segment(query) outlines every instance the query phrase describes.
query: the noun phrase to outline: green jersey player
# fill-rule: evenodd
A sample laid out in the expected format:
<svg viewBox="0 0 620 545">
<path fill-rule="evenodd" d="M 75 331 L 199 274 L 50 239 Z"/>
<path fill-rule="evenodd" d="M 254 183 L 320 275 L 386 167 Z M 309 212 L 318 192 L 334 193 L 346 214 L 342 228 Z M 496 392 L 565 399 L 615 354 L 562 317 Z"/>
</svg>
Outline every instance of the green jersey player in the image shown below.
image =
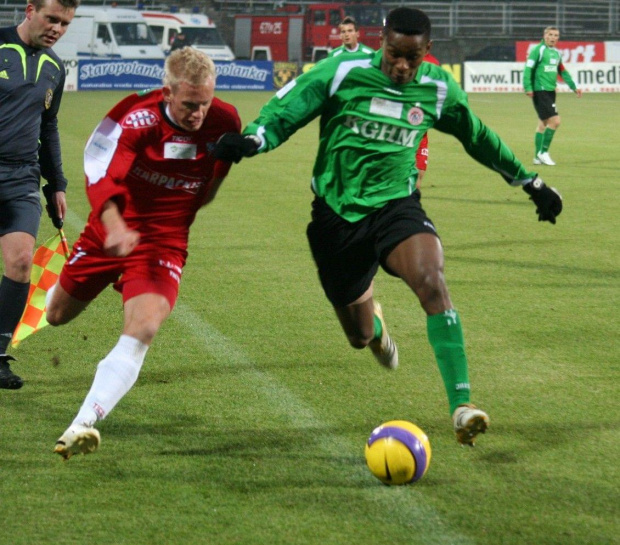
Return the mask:
<svg viewBox="0 0 620 545">
<path fill-rule="evenodd" d="M 373 49 L 359 42 L 359 30 L 356 22 L 354 18 L 350 16 L 346 16 L 342 21 L 339 26 L 342 45 L 330 51 L 327 57 L 333 57 L 338 56 L 344 53 L 354 53 L 359 51 L 370 55 L 374 53 Z"/>
<path fill-rule="evenodd" d="M 582 91 L 577 88 L 570 74 L 564 67 L 560 53 L 555 47 L 559 39 L 560 33 L 556 27 L 547 27 L 544 31 L 543 40 L 529 52 L 524 71 L 524 88 L 527 96 L 533 98 L 533 103 L 539 119 L 535 137 L 535 147 L 534 164 L 555 165 L 549 154 L 550 144 L 561 121 L 556 105 L 556 90 L 558 74 L 577 95 L 579 99 L 582 95 Z"/>
<path fill-rule="evenodd" d="M 372 58 L 362 54 L 350 54 L 323 61 L 279 91 L 262 109 L 258 119 L 248 125 L 243 135 L 225 134 L 215 147 L 216 156 L 230 162 L 274 149 L 314 118 L 320 115 L 320 140 L 311 183 L 315 198 L 307 235 L 323 288 L 351 345 L 360 349 L 368 346 L 381 364 L 394 370 L 398 364 L 398 351 L 386 328 L 380 306 L 373 299 L 373 279 L 380 265 L 390 274 L 401 278 L 418 298 L 427 316 L 427 332 L 444 382 L 457 439 L 462 444 L 473 445 L 476 436 L 488 428 L 488 415 L 470 403 L 470 385 L 460 318 L 451 301 L 443 272 L 444 260 L 442 247 L 434 226 L 421 207 L 416 184 L 415 152 L 423 135 L 431 126 L 457 137 L 471 156 L 502 175 L 511 185 L 522 187 L 536 203 L 539 219 L 554 222 L 562 207 L 561 197 L 519 162 L 510 149 L 468 107 L 466 95 L 446 71 L 422 60 L 430 50 L 430 20 L 421 10 L 402 7 L 389 12 L 383 32 L 382 47 Z"/>
</svg>

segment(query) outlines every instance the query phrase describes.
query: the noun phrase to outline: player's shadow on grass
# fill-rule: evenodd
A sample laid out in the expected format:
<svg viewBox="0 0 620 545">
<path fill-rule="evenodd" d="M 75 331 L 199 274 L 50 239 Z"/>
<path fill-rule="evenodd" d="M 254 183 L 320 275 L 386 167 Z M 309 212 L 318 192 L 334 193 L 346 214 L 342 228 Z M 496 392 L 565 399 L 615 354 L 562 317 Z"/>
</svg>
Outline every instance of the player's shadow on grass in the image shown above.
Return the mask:
<svg viewBox="0 0 620 545">
<path fill-rule="evenodd" d="M 497 199 L 475 199 L 451 197 L 444 197 L 433 195 L 425 195 L 422 190 L 423 198 L 426 200 L 432 200 L 449 202 L 460 203 L 466 203 L 488 205 L 526 206 L 531 207 L 532 203 L 527 198 L 526 194 L 522 195 L 526 198 L 523 200 L 514 200 L 507 198 L 501 200 Z"/>
<path fill-rule="evenodd" d="M 582 280 L 587 277 L 590 286 L 595 283 L 599 285 L 611 285 L 613 280 L 617 280 L 620 276 L 620 271 L 608 269 L 604 270 L 577 266 L 563 265 L 556 265 L 546 262 L 530 262 L 516 259 L 511 261 L 504 258 L 500 259 L 489 259 L 450 255 L 447 259 L 457 262 L 480 265 L 485 265 L 497 266 L 515 269 L 529 269 L 539 271 L 549 271 L 573 276 L 577 279 Z M 551 284 L 561 287 L 566 284 Z M 539 285 L 549 285 L 539 282 L 535 282 Z M 526 285 L 532 285 L 528 281 Z"/>
</svg>

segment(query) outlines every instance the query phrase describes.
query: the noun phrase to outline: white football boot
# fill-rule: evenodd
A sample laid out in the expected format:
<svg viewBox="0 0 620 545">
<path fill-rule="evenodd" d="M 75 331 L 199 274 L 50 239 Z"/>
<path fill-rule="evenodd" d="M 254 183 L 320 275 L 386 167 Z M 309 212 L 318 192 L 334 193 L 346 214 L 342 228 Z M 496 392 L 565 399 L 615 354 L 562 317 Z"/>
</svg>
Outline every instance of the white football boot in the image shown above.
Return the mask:
<svg viewBox="0 0 620 545">
<path fill-rule="evenodd" d="M 543 152 L 545 153 L 538 153 L 537 157 L 540 162 L 540 164 L 543 164 L 549 166 L 555 166 L 556 164 L 551 158 L 548 152 Z"/>
<path fill-rule="evenodd" d="M 462 445 L 473 446 L 477 435 L 480 433 L 485 433 L 489 425 L 490 421 L 489 416 L 483 411 L 479 409 L 473 404 L 462 404 L 454 411 L 453 416 L 454 430 L 456 434 L 458 442 Z"/>
<path fill-rule="evenodd" d="M 95 452 L 99 446 L 100 442 L 100 434 L 98 430 L 92 427 L 76 424 L 70 426 L 58 440 L 53 452 L 57 453 L 67 460 L 74 454 L 87 454 Z"/>
<path fill-rule="evenodd" d="M 396 345 L 387 332 L 387 328 L 383 317 L 381 305 L 374 301 L 374 314 L 380 319 L 382 326 L 382 335 L 380 339 L 375 339 L 369 343 L 369 347 L 377 360 L 381 365 L 389 369 L 396 369 L 399 363 L 398 356 L 398 350 Z"/>
</svg>

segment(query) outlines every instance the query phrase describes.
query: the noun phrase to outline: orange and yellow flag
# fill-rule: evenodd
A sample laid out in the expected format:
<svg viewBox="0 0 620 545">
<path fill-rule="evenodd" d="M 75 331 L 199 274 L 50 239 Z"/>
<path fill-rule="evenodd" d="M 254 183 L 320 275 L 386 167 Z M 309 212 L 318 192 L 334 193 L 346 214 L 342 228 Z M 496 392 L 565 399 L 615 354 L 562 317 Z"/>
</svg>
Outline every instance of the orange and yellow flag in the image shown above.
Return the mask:
<svg viewBox="0 0 620 545">
<path fill-rule="evenodd" d="M 34 254 L 30 288 L 27 303 L 21 319 L 14 333 L 11 343 L 11 347 L 17 347 L 22 340 L 44 327 L 48 325 L 45 312 L 45 301 L 47 292 L 56 282 L 60 274 L 61 270 L 69 255 L 69 251 L 66 239 L 61 229 L 57 234 L 40 246 Z"/>
</svg>

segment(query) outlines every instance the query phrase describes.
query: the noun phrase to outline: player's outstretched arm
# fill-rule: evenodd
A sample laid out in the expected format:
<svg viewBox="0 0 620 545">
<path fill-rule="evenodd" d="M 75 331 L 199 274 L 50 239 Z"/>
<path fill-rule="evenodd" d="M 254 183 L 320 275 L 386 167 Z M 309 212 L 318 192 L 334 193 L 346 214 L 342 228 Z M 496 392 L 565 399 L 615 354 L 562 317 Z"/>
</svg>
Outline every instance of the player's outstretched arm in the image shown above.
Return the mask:
<svg viewBox="0 0 620 545">
<path fill-rule="evenodd" d="M 239 163 L 243 157 L 251 157 L 257 153 L 261 143 L 258 137 L 251 135 L 243 135 L 236 133 L 226 133 L 221 136 L 216 144 L 214 152 L 215 158 L 224 161 Z"/>
<path fill-rule="evenodd" d="M 557 216 L 562 212 L 563 206 L 562 198 L 558 191 L 554 188 L 546 185 L 541 178 L 536 177 L 533 181 L 523 186 L 523 190 L 528 194 L 536 206 L 536 211 L 539 221 L 548 221 L 555 225 Z"/>
</svg>

